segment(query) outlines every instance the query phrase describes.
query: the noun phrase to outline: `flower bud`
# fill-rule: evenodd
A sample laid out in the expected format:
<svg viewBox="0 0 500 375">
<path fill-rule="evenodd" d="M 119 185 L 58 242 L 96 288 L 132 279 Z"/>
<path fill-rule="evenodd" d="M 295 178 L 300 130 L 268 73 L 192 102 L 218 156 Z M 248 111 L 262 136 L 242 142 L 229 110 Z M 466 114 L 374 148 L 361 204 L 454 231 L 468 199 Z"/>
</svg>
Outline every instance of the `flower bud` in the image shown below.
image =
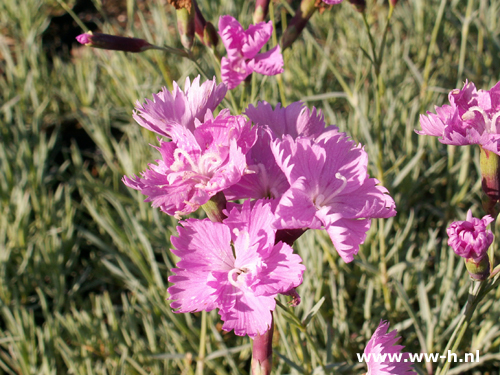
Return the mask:
<svg viewBox="0 0 500 375">
<path fill-rule="evenodd" d="M 458 256 L 465 258 L 466 266 L 469 273 L 470 277 L 476 280 L 484 280 L 489 277 L 490 269 L 490 264 L 487 253 L 489 247 L 492 243 L 494 238 L 492 231 L 486 229 L 487 225 L 495 220 L 488 214 L 481 219 L 476 218 L 472 216 L 471 210 L 468 210 L 466 221 L 458 221 L 451 223 L 447 230 L 449 238 L 448 244 Z"/>
<path fill-rule="evenodd" d="M 77 41 L 82 44 L 96 48 L 129 52 L 135 53 L 142 52 L 149 49 L 157 49 L 158 47 L 151 44 L 142 39 L 125 37 L 99 33 L 93 34 L 89 31 L 88 33 L 82 34 L 76 37 Z"/>
<path fill-rule="evenodd" d="M 256 24 L 260 22 L 264 22 L 267 16 L 269 5 L 270 0 L 256 0 L 255 10 L 253 14 L 253 23 Z"/>
<path fill-rule="evenodd" d="M 481 147 L 480 158 L 480 166 L 482 178 L 482 186 L 483 190 L 489 198 L 495 202 L 500 200 L 500 157 L 496 154 Z"/>
<path fill-rule="evenodd" d="M 211 47 L 215 48 L 217 45 L 219 41 L 219 37 L 217 31 L 214 26 L 211 22 L 207 22 L 203 31 L 203 42 L 207 47 Z"/>
<path fill-rule="evenodd" d="M 307 24 L 309 20 L 318 8 L 315 0 L 301 0 L 300 8 L 296 11 L 295 16 L 291 20 L 282 36 L 282 43 L 281 41 L 282 50 L 284 50 L 290 46 L 298 37 Z"/>
<path fill-rule="evenodd" d="M 193 3 L 189 3 L 189 7 L 184 7 L 176 10 L 177 20 L 177 25 L 180 36 L 181 42 L 184 47 L 189 50 L 192 46 L 194 41 L 195 29 L 195 13 Z"/>
<path fill-rule="evenodd" d="M 362 13 L 365 11 L 366 7 L 366 1 L 364 0 L 349 0 L 351 4 L 352 4 L 356 11 L 360 12 L 358 13 Z M 392 1 L 394 0 L 390 0 Z"/>
</svg>

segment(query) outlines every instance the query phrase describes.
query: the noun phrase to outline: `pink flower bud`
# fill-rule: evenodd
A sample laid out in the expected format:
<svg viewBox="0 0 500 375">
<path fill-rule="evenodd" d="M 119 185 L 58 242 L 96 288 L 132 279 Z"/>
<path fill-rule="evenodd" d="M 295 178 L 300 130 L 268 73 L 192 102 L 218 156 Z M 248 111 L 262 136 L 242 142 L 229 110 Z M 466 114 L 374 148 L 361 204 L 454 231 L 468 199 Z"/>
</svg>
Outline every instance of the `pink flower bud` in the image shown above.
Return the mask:
<svg viewBox="0 0 500 375">
<path fill-rule="evenodd" d="M 89 32 L 78 36 L 76 38 L 79 43 L 96 48 L 137 53 L 150 49 L 158 48 L 142 39 L 125 37 L 99 33 L 93 34 Z"/>
<path fill-rule="evenodd" d="M 458 221 L 451 223 L 447 230 L 449 238 L 448 244 L 454 251 L 458 255 L 466 259 L 466 266 L 472 279 L 483 280 L 489 276 L 489 272 L 490 266 L 487 251 L 494 238 L 492 231 L 486 229 L 487 225 L 495 220 L 488 214 L 481 219 L 476 218 L 472 216 L 471 210 L 468 210 L 466 221 Z"/>
</svg>

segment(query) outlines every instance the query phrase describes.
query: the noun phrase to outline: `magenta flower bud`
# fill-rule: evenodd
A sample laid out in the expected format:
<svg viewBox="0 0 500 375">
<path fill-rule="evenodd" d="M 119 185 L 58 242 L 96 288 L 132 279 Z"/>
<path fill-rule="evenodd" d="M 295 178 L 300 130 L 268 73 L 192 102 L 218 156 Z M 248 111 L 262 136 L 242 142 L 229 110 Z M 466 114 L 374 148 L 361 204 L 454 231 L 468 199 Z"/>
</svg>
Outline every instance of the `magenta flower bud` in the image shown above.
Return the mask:
<svg viewBox="0 0 500 375">
<path fill-rule="evenodd" d="M 487 255 L 487 251 L 494 238 L 492 231 L 486 229 L 487 225 L 495 220 L 488 214 L 481 219 L 476 218 L 472 216 L 471 210 L 468 210 L 466 221 L 458 221 L 451 223 L 447 230 L 449 238 L 448 244 L 454 251 L 458 255 L 466 259 L 466 266 L 472 279 L 483 280 L 489 276 L 489 260 Z"/>
<path fill-rule="evenodd" d="M 76 37 L 77 41 L 82 44 L 91 47 L 111 50 L 115 50 L 135 53 L 142 52 L 149 49 L 155 49 L 159 48 L 142 39 L 125 37 L 99 33 L 93 34 L 89 31 L 88 33 L 82 34 Z"/>
</svg>

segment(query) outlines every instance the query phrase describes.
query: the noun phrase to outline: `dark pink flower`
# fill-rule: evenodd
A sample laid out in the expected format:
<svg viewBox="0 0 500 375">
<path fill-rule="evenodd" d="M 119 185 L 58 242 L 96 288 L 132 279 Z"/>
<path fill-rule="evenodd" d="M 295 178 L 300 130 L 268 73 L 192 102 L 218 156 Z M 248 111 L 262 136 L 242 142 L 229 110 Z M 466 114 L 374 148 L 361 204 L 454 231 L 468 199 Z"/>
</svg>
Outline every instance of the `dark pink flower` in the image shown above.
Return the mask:
<svg viewBox="0 0 500 375">
<path fill-rule="evenodd" d="M 380 324 L 365 347 L 364 353 L 368 369 L 368 374 L 373 375 L 414 375 L 418 374 L 413 369 L 413 365 L 410 361 L 409 354 L 400 352 L 405 346 L 395 344 L 399 341 L 400 337 L 397 337 L 398 331 L 394 330 L 388 333 L 389 323 L 381 320 Z"/>
<path fill-rule="evenodd" d="M 471 210 L 468 210 L 466 221 L 458 221 L 451 223 L 447 230 L 449 238 L 448 240 L 448 244 L 454 251 L 459 256 L 467 259 L 471 258 L 477 261 L 486 256 L 487 256 L 487 251 L 494 238 L 492 231 L 486 229 L 486 227 L 495 220 L 489 215 L 485 215 L 481 220 L 472 216 Z"/>
<path fill-rule="evenodd" d="M 227 331 L 234 330 L 236 335 L 254 337 L 267 331 L 272 323 L 272 316 L 276 303 L 274 298 L 280 293 L 285 293 L 302 283 L 302 275 L 305 269 L 299 256 L 294 254 L 290 246 L 281 242 L 275 245 L 275 231 L 271 225 L 274 219 L 270 205 L 259 200 L 252 209 L 249 200 L 240 209 L 233 209 L 224 223 L 214 223 L 207 219 L 203 220 L 188 219 L 177 228 L 179 236 L 170 238 L 175 249 L 171 251 L 181 259 L 172 271 L 176 274 L 169 277 L 169 282 L 174 283 L 168 290 L 172 302 L 170 306 L 180 312 L 208 311 L 218 308 L 221 318 L 224 322 L 223 329 Z"/>
<path fill-rule="evenodd" d="M 488 91 L 476 90 L 474 83 L 465 81 L 463 89 L 455 89 L 449 93 L 449 99 L 450 105 L 445 105 L 441 107 L 436 107 L 436 114 L 427 111 L 427 116 L 420 115 L 421 132 L 416 130 L 416 134 L 438 136 L 441 143 L 453 145 L 467 145 L 478 144 L 483 148 L 500 155 L 500 82 Z"/>
<path fill-rule="evenodd" d="M 295 140 L 288 135 L 274 141 L 271 146 L 277 163 L 286 176 L 290 186 L 281 198 L 277 209 L 275 226 L 279 229 L 309 228 L 314 229 L 326 229 L 337 251 L 345 262 L 350 262 L 359 249 L 359 245 L 363 243 L 373 218 L 386 218 L 396 215 L 395 203 L 384 187 L 378 185 L 379 181 L 369 177 L 367 170 L 368 156 L 361 146 L 355 146 L 354 142 L 334 128 L 334 130 L 325 132 L 313 140 L 309 138 L 299 138 Z"/>
<path fill-rule="evenodd" d="M 258 140 L 247 154 L 247 160 L 248 168 L 253 172 L 242 177 L 240 181 L 224 192 L 228 200 L 242 199 L 280 198 L 290 186 L 285 175 L 276 162 L 270 145 L 273 140 L 286 134 L 291 135 L 294 139 L 298 137 L 316 137 L 325 131 L 325 124 L 323 114 L 315 108 L 311 110 L 303 105 L 305 104 L 299 101 L 282 108 L 280 103 L 273 109 L 268 102 L 259 102 L 257 107 L 251 105 L 246 109 L 245 113 L 256 126 L 258 134 Z M 328 129 L 336 129 L 335 126 Z"/>
<path fill-rule="evenodd" d="M 170 126 L 169 131 L 172 142 L 165 142 L 160 140 L 160 147 L 156 147 L 162 156 L 162 160 L 157 160 L 157 165 L 149 164 L 149 169 L 142 173 L 141 177 L 135 176 L 131 178 L 124 176 L 123 181 L 127 186 L 140 191 L 149 197 L 145 201 L 151 201 L 153 207 L 159 207 L 164 212 L 177 218 L 195 211 L 217 193 L 238 182 L 243 174 L 247 173 L 245 155 L 257 139 L 255 129 L 251 129 L 251 123 L 242 116 L 230 116 L 228 110 L 224 110 L 214 119 L 210 111 L 206 115 L 205 122 L 201 123 L 196 119 L 193 132 L 183 126 L 178 124 Z"/>
<path fill-rule="evenodd" d="M 235 88 L 249 75 L 254 72 L 266 75 L 275 75 L 283 72 L 283 58 L 280 51 L 279 45 L 264 53 L 258 53 L 271 37 L 272 31 L 272 22 L 265 23 L 261 22 L 255 25 L 250 25 L 248 30 L 244 30 L 238 21 L 230 15 L 220 16 L 219 23 L 219 32 L 222 41 L 227 51 L 227 57 L 222 57 L 221 64 L 222 81 L 227 84 L 229 89 Z"/>
</svg>

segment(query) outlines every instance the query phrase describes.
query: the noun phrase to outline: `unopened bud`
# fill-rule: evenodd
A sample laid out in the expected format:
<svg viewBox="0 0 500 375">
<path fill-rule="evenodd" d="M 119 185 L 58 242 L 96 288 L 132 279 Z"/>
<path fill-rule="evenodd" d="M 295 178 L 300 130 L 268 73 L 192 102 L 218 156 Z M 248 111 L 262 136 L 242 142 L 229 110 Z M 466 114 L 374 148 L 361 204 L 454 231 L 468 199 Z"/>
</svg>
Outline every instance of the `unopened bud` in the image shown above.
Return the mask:
<svg viewBox="0 0 500 375">
<path fill-rule="evenodd" d="M 181 8 L 176 10 L 177 18 L 177 23 L 178 29 L 180 36 L 181 42 L 184 47 L 189 50 L 193 44 L 195 32 L 195 13 L 193 3 L 189 3 L 190 8 Z"/>
<path fill-rule="evenodd" d="M 115 50 L 135 53 L 142 52 L 149 49 L 158 49 L 159 47 L 153 45 L 142 39 L 125 37 L 99 33 L 93 34 L 90 32 L 83 34 L 76 37 L 77 41 L 82 44 L 91 47 L 111 50 Z"/>
<path fill-rule="evenodd" d="M 302 0 L 300 7 L 296 12 L 294 16 L 288 25 L 282 37 L 282 43 L 281 41 L 282 50 L 284 50 L 290 46 L 298 37 L 307 24 L 308 21 L 316 11 L 318 7 L 315 0 Z"/>
<path fill-rule="evenodd" d="M 351 4 L 352 4 L 356 11 L 362 13 L 365 11 L 366 7 L 366 1 L 364 0 L 349 0 Z M 394 0 L 390 0 L 392 1 Z"/>
<path fill-rule="evenodd" d="M 253 23 L 256 24 L 260 22 L 264 22 L 267 16 L 269 5 L 270 0 L 256 0 L 255 10 L 253 14 Z"/>
<path fill-rule="evenodd" d="M 211 22 L 207 22 L 207 23 L 204 29 L 203 40 L 203 42 L 206 46 L 215 48 L 217 45 L 219 41 L 219 37 L 217 31 L 214 26 Z"/>
<path fill-rule="evenodd" d="M 491 200 L 495 202 L 500 200 L 500 157 L 496 154 L 481 147 L 480 150 L 480 166 L 482 178 L 482 188 L 485 193 Z"/>
</svg>

